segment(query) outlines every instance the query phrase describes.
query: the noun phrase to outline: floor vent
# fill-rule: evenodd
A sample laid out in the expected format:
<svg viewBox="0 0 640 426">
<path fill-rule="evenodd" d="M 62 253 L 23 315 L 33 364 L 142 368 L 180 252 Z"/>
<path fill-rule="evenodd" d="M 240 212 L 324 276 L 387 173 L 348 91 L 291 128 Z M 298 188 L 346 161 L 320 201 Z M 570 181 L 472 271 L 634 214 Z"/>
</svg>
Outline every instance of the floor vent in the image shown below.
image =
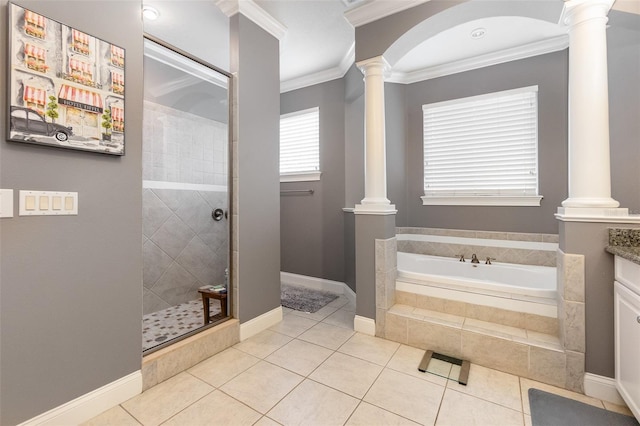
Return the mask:
<svg viewBox="0 0 640 426">
<path fill-rule="evenodd" d="M 467 386 L 470 366 L 470 361 L 464 360 L 427 350 L 418 367 L 419 372 L 429 373 L 441 376 L 449 379 L 456 380 L 453 378 L 454 370 L 451 366 L 458 366 L 459 368 L 455 370 L 459 372 L 457 379 L 457 383 Z M 450 364 L 448 369 L 443 368 L 443 364 Z M 433 360 L 437 360 L 437 362 L 432 362 Z"/>
</svg>

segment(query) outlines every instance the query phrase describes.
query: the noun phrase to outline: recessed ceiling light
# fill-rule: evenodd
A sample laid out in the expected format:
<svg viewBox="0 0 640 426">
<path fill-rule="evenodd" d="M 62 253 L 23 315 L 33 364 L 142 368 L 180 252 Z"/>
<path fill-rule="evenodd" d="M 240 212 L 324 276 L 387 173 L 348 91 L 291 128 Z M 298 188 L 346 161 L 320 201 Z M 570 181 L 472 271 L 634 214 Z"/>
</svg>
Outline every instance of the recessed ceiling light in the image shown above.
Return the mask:
<svg viewBox="0 0 640 426">
<path fill-rule="evenodd" d="M 142 12 L 144 19 L 151 20 L 156 20 L 159 16 L 160 15 L 157 9 L 154 8 L 150 6 L 144 6 Z"/>
<path fill-rule="evenodd" d="M 483 37 L 486 33 L 486 29 L 484 28 L 475 28 L 471 33 L 471 37 L 475 39 L 478 39 Z"/>
</svg>

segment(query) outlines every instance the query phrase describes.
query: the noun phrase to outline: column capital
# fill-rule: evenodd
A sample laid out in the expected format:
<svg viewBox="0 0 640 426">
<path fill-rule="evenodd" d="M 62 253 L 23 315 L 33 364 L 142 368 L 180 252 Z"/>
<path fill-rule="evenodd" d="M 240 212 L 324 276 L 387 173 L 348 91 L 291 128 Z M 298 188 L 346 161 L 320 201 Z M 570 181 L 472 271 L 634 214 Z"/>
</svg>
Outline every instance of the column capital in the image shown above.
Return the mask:
<svg viewBox="0 0 640 426">
<path fill-rule="evenodd" d="M 607 19 L 607 15 L 616 0 L 567 0 L 565 2 L 559 23 L 571 27 L 592 19 L 602 18 Z"/>
<path fill-rule="evenodd" d="M 391 70 L 391 67 L 383 56 L 375 57 L 360 61 L 355 64 L 361 72 L 366 76 L 371 75 L 378 73 L 384 76 Z"/>
</svg>

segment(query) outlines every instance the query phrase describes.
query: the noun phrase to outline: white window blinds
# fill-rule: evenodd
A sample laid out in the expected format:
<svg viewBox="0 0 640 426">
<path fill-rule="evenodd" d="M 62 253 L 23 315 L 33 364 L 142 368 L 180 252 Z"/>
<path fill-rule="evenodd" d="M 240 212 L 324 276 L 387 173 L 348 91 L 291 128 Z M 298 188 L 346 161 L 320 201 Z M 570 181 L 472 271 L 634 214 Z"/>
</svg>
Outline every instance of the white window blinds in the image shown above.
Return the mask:
<svg viewBox="0 0 640 426">
<path fill-rule="evenodd" d="M 537 160 L 537 86 L 430 104 L 423 105 L 424 179 L 425 200 L 430 197 L 528 197 L 538 195 Z"/>
<path fill-rule="evenodd" d="M 288 114 L 282 115 L 280 121 L 280 175 L 308 173 L 319 171 L 319 108 L 317 107 Z"/>
</svg>

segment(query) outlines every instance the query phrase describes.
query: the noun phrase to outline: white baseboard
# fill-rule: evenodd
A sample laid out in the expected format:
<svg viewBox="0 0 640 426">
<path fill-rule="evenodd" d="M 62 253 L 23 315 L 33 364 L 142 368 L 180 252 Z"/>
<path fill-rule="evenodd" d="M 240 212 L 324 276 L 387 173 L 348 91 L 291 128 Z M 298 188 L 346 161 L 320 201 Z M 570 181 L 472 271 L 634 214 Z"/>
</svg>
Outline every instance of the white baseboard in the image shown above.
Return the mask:
<svg viewBox="0 0 640 426">
<path fill-rule="evenodd" d="M 261 315 L 246 322 L 240 324 L 240 341 L 245 340 L 276 324 L 282 320 L 283 316 L 282 306 L 276 308 Z"/>
<path fill-rule="evenodd" d="M 376 327 L 375 320 L 373 319 L 356 315 L 354 319 L 354 331 L 358 332 L 372 336 L 375 336 Z"/>
<path fill-rule="evenodd" d="M 82 423 L 100 414 L 105 411 L 122 403 L 142 392 L 142 375 L 140 370 L 139 370 L 55 408 L 22 423 L 18 426 L 63 425 L 72 425 Z"/>
<path fill-rule="evenodd" d="M 344 285 L 343 291 L 343 295 L 348 299 L 351 304 L 356 305 L 356 293 L 349 287 L 345 283 L 341 283 Z"/>
<path fill-rule="evenodd" d="M 585 373 L 584 378 L 584 390 L 586 395 L 613 403 L 614 404 L 626 406 L 626 403 L 620 395 L 616 387 L 615 379 L 597 375 L 590 373 Z"/>
<path fill-rule="evenodd" d="M 355 292 L 344 283 L 325 279 L 296 274 L 285 272 L 281 272 L 281 283 L 286 284 L 300 286 L 318 290 L 326 291 L 338 294 L 342 294 L 349 299 L 350 302 L 355 305 L 356 296 Z"/>
</svg>

